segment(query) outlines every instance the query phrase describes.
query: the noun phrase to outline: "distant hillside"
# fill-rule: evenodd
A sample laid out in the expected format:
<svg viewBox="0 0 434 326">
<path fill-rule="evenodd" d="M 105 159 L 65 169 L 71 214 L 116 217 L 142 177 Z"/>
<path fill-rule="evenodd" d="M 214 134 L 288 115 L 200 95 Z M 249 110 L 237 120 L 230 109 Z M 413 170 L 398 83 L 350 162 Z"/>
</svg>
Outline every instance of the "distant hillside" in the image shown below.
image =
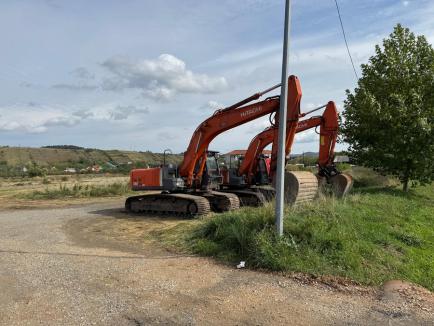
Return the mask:
<svg viewBox="0 0 434 326">
<path fill-rule="evenodd" d="M 163 154 L 159 153 L 112 150 L 87 149 L 66 145 L 60 146 L 53 146 L 41 148 L 10 147 L 0 147 L 0 165 L 12 167 L 19 167 L 33 165 L 49 168 L 84 167 L 95 164 L 102 165 L 108 163 L 115 165 L 123 165 L 127 164 L 144 166 L 145 165 L 157 165 L 163 162 Z M 182 155 L 167 155 L 167 161 L 171 163 L 180 163 L 182 160 Z"/>
<path fill-rule="evenodd" d="M 317 152 L 305 152 L 301 154 L 292 154 L 291 152 L 291 156 L 292 158 L 301 157 L 304 155 L 306 157 L 314 157 L 314 158 L 318 157 L 319 153 Z"/>
</svg>

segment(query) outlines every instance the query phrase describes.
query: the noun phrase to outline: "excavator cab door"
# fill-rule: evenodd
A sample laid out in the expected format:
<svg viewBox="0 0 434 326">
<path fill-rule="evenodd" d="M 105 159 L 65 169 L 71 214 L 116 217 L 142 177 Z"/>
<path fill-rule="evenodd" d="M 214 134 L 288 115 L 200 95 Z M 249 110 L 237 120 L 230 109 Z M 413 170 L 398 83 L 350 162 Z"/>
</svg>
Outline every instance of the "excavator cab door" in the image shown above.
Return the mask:
<svg viewBox="0 0 434 326">
<path fill-rule="evenodd" d="M 270 159 L 263 156 L 258 159 L 258 168 L 256 176 L 256 180 L 255 180 L 257 185 L 264 185 L 269 183 L 270 161 Z"/>
<path fill-rule="evenodd" d="M 218 162 L 218 152 L 208 151 L 207 154 L 206 162 L 203 175 L 202 176 L 202 180 L 201 187 L 203 190 L 207 190 L 218 189 L 223 180 L 222 179 Z"/>
</svg>

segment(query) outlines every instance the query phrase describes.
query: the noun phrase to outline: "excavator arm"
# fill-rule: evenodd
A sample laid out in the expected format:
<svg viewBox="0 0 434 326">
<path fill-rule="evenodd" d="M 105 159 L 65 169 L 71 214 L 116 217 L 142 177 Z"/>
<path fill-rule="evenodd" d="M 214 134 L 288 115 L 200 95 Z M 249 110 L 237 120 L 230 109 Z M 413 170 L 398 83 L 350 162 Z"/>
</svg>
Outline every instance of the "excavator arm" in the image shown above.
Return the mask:
<svg viewBox="0 0 434 326">
<path fill-rule="evenodd" d="M 222 110 L 218 110 L 209 118 L 200 124 L 195 131 L 191 139 L 187 150 L 184 154 L 184 159 L 179 168 L 179 174 L 185 181 L 186 186 L 189 187 L 199 184 L 204 168 L 204 160 L 210 142 L 217 136 L 223 132 L 271 113 L 277 112 L 280 105 L 280 101 L 279 97 L 273 97 L 266 100 L 248 105 L 244 105 L 257 99 L 265 93 L 280 86 L 277 85 L 265 91 L 254 95 L 240 102 Z M 299 110 L 299 106 L 301 95 L 301 88 L 298 78 L 291 75 L 288 79 L 288 108 L 291 108 L 289 115 L 294 123 L 298 122 Z M 198 163 L 200 163 L 199 168 L 195 170 Z M 292 136 L 287 135 L 287 141 Z"/>
<path fill-rule="evenodd" d="M 287 135 L 286 148 L 286 154 L 288 156 L 293 143 L 293 137 L 291 133 L 297 133 L 320 126 L 320 135 L 319 156 L 318 165 L 320 174 L 325 174 L 328 168 L 333 165 L 334 151 L 338 130 L 338 113 L 334 102 L 329 102 L 321 116 L 315 116 L 298 122 L 295 128 L 292 120 L 288 119 L 287 124 Z M 258 160 L 264 149 L 271 143 L 275 144 L 277 126 L 272 126 L 257 135 L 250 143 L 238 172 L 239 175 L 246 175 L 248 184 L 252 184 L 257 168 Z M 272 165 L 269 170 L 272 172 Z M 276 156 L 273 152 L 272 156 Z M 272 173 L 270 173 L 272 178 Z"/>
</svg>

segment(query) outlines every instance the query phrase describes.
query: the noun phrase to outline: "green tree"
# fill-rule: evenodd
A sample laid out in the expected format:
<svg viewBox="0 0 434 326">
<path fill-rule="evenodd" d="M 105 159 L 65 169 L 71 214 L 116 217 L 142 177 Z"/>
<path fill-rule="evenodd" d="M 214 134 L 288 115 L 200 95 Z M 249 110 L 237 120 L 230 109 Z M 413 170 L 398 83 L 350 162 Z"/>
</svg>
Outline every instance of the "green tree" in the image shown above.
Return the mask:
<svg viewBox="0 0 434 326">
<path fill-rule="evenodd" d="M 347 90 L 347 98 L 345 102 L 344 120 L 342 124 L 343 140 L 349 143 L 351 155 L 358 163 L 371 167 L 380 172 L 397 176 L 403 184 L 403 190 L 407 192 L 410 181 L 423 184 L 431 182 L 434 178 L 434 50 L 424 36 L 416 36 L 408 29 L 398 24 L 389 38 L 383 40 L 383 47 L 376 45 L 375 50 L 375 55 L 370 58 L 367 64 L 362 65 L 362 76 L 358 82 L 358 86 L 353 93 Z"/>
</svg>

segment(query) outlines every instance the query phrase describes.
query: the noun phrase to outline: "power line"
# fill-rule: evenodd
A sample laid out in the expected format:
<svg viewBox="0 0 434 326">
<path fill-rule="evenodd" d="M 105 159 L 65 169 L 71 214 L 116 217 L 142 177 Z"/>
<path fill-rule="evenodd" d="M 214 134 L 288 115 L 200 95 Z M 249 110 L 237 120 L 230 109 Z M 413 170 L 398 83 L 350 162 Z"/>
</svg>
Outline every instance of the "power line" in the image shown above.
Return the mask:
<svg viewBox="0 0 434 326">
<path fill-rule="evenodd" d="M 359 79 L 355 66 L 351 53 L 349 47 L 347 40 L 345 31 L 342 20 L 339 6 L 337 0 L 334 0 L 336 5 L 337 12 L 338 14 L 341 27 L 343 36 L 347 50 L 349 56 L 353 69 L 355 75 L 357 80 Z"/>
</svg>

